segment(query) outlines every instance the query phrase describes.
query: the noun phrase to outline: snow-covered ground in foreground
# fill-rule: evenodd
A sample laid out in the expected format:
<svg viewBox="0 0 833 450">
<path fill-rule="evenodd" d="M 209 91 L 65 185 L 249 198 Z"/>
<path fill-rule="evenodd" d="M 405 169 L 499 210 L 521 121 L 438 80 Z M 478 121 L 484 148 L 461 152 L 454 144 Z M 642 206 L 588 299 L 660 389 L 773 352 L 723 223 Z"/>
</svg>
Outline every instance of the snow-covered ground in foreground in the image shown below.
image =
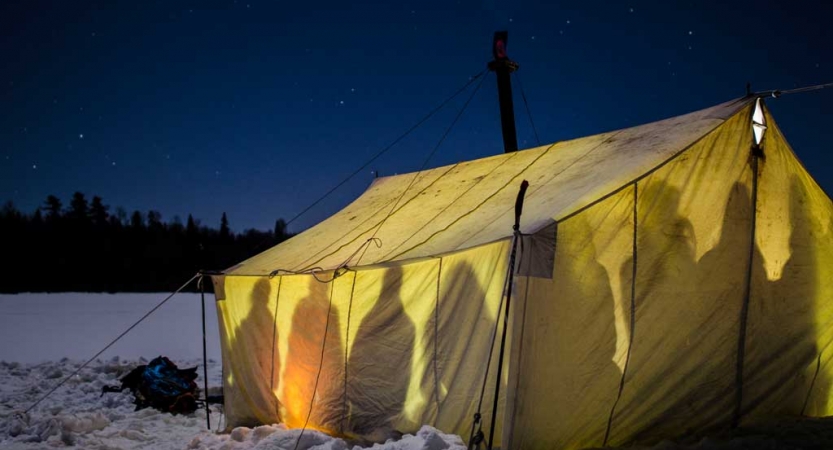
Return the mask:
<svg viewBox="0 0 833 450">
<path fill-rule="evenodd" d="M 98 360 L 84 368 L 28 414 L 21 413 L 65 377 L 76 371 L 83 362 L 66 359 L 60 361 L 29 364 L 0 362 L 0 449 L 28 450 L 69 447 L 100 450 L 131 449 L 171 449 L 242 450 L 293 449 L 301 430 L 289 430 L 278 424 L 253 428 L 236 428 L 229 434 L 217 434 L 206 429 L 205 410 L 198 410 L 195 414 L 175 416 L 148 408 L 135 412 L 130 392 L 101 394 L 101 386 L 118 384 L 117 379 L 145 360 L 124 361 L 114 357 L 106 361 Z M 380 450 L 464 450 L 465 446 L 459 437 L 445 434 L 425 425 L 416 435 L 406 435 L 402 439 L 371 447 Z M 312 430 L 303 433 L 297 449 L 302 450 L 348 450 L 358 448 L 343 441 Z M 212 360 L 209 364 L 209 381 L 214 386 L 220 386 L 220 363 Z M 212 430 L 224 427 L 221 411 L 213 407 L 211 413 Z M 174 361 L 182 368 L 201 364 L 200 360 L 186 361 Z"/>
<path fill-rule="evenodd" d="M 135 411 L 128 392 L 100 395 L 102 386 L 118 384 L 118 378 L 136 366 L 159 355 L 169 356 L 181 369 L 202 364 L 200 295 L 180 293 L 29 413 L 21 413 L 164 298 L 167 294 L 42 294 L 0 295 L 0 368 L 0 448 L 16 450 L 71 448 L 106 450 L 125 449 L 292 450 L 301 430 L 288 430 L 279 424 L 254 428 L 238 428 L 228 435 L 206 430 L 205 410 L 188 416 L 175 416 L 150 409 Z M 739 430 L 727 435 L 705 438 L 693 444 L 678 444 L 668 441 L 649 447 L 626 447 L 631 450 L 741 450 L 833 449 L 833 419 L 796 419 L 779 420 Z M 373 450 L 460 450 L 466 447 L 458 436 L 446 435 L 431 427 L 425 426 L 414 435 L 406 435 L 399 440 L 373 446 Z M 206 296 L 210 391 L 218 390 L 221 382 L 217 320 L 212 296 Z M 305 431 L 298 450 L 354 450 L 358 447 L 314 431 Z M 211 412 L 212 431 L 224 427 L 222 410 L 213 408 Z M 202 387 L 202 371 L 200 367 L 198 383 Z"/>
<path fill-rule="evenodd" d="M 201 410 L 190 416 L 175 416 L 150 409 L 135 411 L 129 392 L 101 394 L 102 385 L 118 385 L 118 378 L 136 366 L 160 355 L 169 356 L 181 369 L 202 364 L 202 329 L 200 296 L 196 294 L 178 294 L 25 416 L 20 414 L 167 296 L 163 294 L 71 294 L 36 294 L 0 295 L 0 342 L 6 343 L 0 347 L 0 448 L 25 450 L 68 447 L 103 450 L 131 449 L 205 449 L 210 450 L 293 449 L 301 430 L 288 430 L 279 424 L 254 428 L 238 428 L 228 435 L 206 430 L 205 410 Z M 457 450 L 466 448 L 461 439 L 426 426 L 414 435 L 406 435 L 400 440 L 374 446 L 374 450 Z M 212 295 L 206 295 L 206 305 L 209 388 L 211 392 L 221 386 L 221 372 L 217 316 Z M 343 441 L 308 429 L 303 433 L 298 450 L 346 450 L 355 448 Z M 214 408 L 211 414 L 212 430 L 224 428 L 222 412 Z M 200 367 L 198 383 L 202 388 L 202 371 Z"/>
</svg>

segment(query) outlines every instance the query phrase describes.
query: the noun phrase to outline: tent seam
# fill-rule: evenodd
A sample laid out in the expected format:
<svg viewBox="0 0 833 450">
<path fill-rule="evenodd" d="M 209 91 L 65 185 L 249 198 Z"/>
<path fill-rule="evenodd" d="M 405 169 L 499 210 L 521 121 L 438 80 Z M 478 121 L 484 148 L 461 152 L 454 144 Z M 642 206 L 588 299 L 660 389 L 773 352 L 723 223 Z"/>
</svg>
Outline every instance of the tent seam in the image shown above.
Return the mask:
<svg viewBox="0 0 833 450">
<path fill-rule="evenodd" d="M 566 167 L 551 177 L 545 182 L 539 185 L 533 187 L 529 194 L 530 197 L 539 191 L 557 177 L 567 171 L 576 164 L 587 156 L 603 146 L 611 140 L 623 132 L 625 130 L 617 130 L 619 131 L 610 132 L 611 135 L 571 163 Z M 477 236 L 482 230 L 477 230 L 479 231 L 467 239 L 460 245 L 463 245 L 470 240 Z M 536 233 L 548 225 L 545 225 L 537 229 L 534 229 L 530 234 Z M 509 208 L 496 215 L 496 217 L 509 211 L 513 208 Z M 551 145 L 547 150 L 547 152 L 558 143 L 556 142 Z"/>
<path fill-rule="evenodd" d="M 758 184 L 758 150 L 762 150 L 762 146 L 753 143 L 751 155 L 752 159 L 752 194 L 751 203 L 752 209 L 747 268 L 743 302 L 741 307 L 736 358 L 736 372 L 735 385 L 736 399 L 732 422 L 732 428 L 736 428 L 739 424 L 742 414 L 743 390 L 743 369 L 745 356 L 746 334 L 748 319 L 748 312 L 751 299 L 752 277 L 754 258 L 754 253 L 756 245 L 757 206 Z"/>
<path fill-rule="evenodd" d="M 509 157 L 494 166 L 490 171 L 453 200 L 444 208 L 417 230 L 410 236 L 381 258 L 382 261 L 408 241 L 415 236 L 433 221 L 451 207 L 455 203 L 469 192 L 475 187 L 484 179 L 510 160 L 514 158 L 519 152 L 513 152 Z"/>
<path fill-rule="evenodd" d="M 348 242 L 343 244 L 333 251 L 321 257 L 314 262 L 309 264 L 302 270 L 306 270 L 314 266 L 323 260 L 335 254 L 344 248 L 353 243 L 362 236 L 375 228 L 387 218 L 392 216 L 400 211 L 423 192 L 428 189 L 450 172 L 461 164 L 458 162 L 451 166 L 447 171 L 443 173 L 421 190 L 417 192 L 409 199 L 394 211 L 365 231 L 359 234 Z"/>
<path fill-rule="evenodd" d="M 294 450 L 297 450 L 298 446 L 309 423 L 314 407 L 321 373 L 323 368 L 326 345 L 332 311 L 333 294 L 334 290 L 335 282 L 330 283 L 329 301 L 328 303 L 327 318 L 325 324 L 320 355 L 319 364 L 311 397 L 310 400 L 310 404 L 306 419 L 302 428 L 295 442 Z"/>
<path fill-rule="evenodd" d="M 439 372 L 437 363 L 438 357 L 438 336 L 439 306 L 441 291 L 441 274 L 443 257 L 438 258 L 437 292 L 434 311 L 434 353 L 433 358 L 435 386 L 434 387 L 434 393 L 437 409 L 437 417 L 439 418 L 440 413 L 439 382 Z"/>
<path fill-rule="evenodd" d="M 279 299 L 282 282 L 282 277 L 278 277 L 278 285 L 275 300 L 275 310 L 273 322 L 273 337 L 272 341 L 271 364 L 270 390 L 274 397 L 276 418 L 280 419 L 279 408 L 277 396 L 274 393 L 275 354 L 277 334 L 277 320 L 279 303 Z"/>
<path fill-rule="evenodd" d="M 491 199 L 510 185 L 532 166 L 552 149 L 556 144 L 554 143 L 543 152 L 519 172 L 510 179 L 507 183 L 500 187 L 469 211 L 461 215 L 443 228 L 433 233 L 421 242 L 399 253 L 386 261 L 391 261 L 425 244 L 441 233 L 446 231 L 464 218 L 467 217 L 476 211 Z M 460 245 L 464 245 L 470 238 L 469 238 Z"/>
<path fill-rule="evenodd" d="M 532 277 L 526 277 L 524 299 L 520 322 L 520 331 L 518 347 L 518 359 L 515 388 L 514 386 L 515 397 L 513 404 L 511 419 L 513 425 L 506 430 L 508 436 L 503 442 L 509 442 L 511 448 L 512 441 L 514 440 L 514 427 L 515 417 L 517 417 L 519 392 L 521 378 L 520 374 L 522 366 L 523 346 L 526 322 L 529 288 L 530 282 Z M 558 224 L 556 221 L 555 231 L 556 239 L 553 248 L 554 259 L 557 246 L 557 236 Z"/>
<path fill-rule="evenodd" d="M 818 354 L 817 358 L 816 369 L 812 380 L 804 401 L 800 415 L 805 416 L 807 406 L 820 370 L 821 363 L 821 359 L 823 351 Z"/>
<path fill-rule="evenodd" d="M 353 300 L 356 282 L 358 276 L 358 272 L 354 272 L 354 276 L 348 306 L 348 312 L 345 336 L 344 365 L 344 377 L 343 400 L 342 410 L 341 433 L 344 434 L 344 423 L 347 417 L 347 387 L 348 365 L 349 334 Z"/>
<path fill-rule="evenodd" d="M 372 220 L 374 217 L 385 209 L 392 203 L 394 202 L 394 199 L 390 199 L 377 209 L 375 212 L 365 219 L 357 224 L 351 229 L 345 233 L 341 237 L 347 236 L 352 233 L 366 223 Z M 332 242 L 323 248 L 315 254 L 305 260 L 301 263 L 301 267 L 313 258 L 314 258 L 321 254 L 332 245 L 336 244 L 339 240 L 337 238 L 336 241 Z M 350 241 L 350 243 L 354 242 L 359 236 L 363 235 L 366 231 L 361 233 L 355 238 Z"/>
<path fill-rule="evenodd" d="M 633 196 L 634 201 L 633 206 L 633 216 L 632 261 L 631 299 L 630 306 L 630 333 L 628 347 L 625 362 L 620 380 L 618 393 L 613 405 L 609 416 L 605 434 L 602 445 L 607 446 L 616 409 L 621 398 L 623 392 L 632 351 L 635 333 L 635 307 L 636 287 L 637 271 L 638 249 L 637 236 L 638 238 L 638 183 L 634 181 L 633 186 L 634 191 Z"/>
</svg>

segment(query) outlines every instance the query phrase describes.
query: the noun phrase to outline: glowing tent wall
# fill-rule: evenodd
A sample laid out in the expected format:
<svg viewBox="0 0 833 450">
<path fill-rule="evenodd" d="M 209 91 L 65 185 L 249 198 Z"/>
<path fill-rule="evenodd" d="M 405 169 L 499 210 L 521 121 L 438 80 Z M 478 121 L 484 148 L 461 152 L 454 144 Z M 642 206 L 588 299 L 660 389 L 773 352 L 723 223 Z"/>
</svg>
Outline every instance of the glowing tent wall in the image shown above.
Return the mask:
<svg viewBox="0 0 833 450">
<path fill-rule="evenodd" d="M 467 435 L 480 393 L 501 298 L 508 259 L 508 241 L 503 241 L 423 260 L 340 271 L 341 275 L 328 284 L 318 281 L 332 279 L 332 271 L 308 275 L 288 275 L 272 277 L 230 276 L 214 279 L 226 299 L 217 300 L 222 325 L 224 361 L 226 365 L 226 413 L 232 425 L 283 422 L 292 428 L 305 426 L 338 435 L 383 440 L 393 435 L 395 430 L 415 430 L 427 422 L 450 432 Z M 484 402 L 484 412 L 490 410 L 495 376 L 492 369 Z M 483 415 L 491 422 L 490 411 Z"/>
<path fill-rule="evenodd" d="M 780 414 L 821 416 L 833 413 L 830 389 L 833 366 L 827 349 L 833 340 L 833 273 L 833 246 L 831 240 L 832 203 L 795 158 L 770 115 L 760 157 L 754 158 L 749 110 L 743 110 L 674 159 L 582 211 L 559 221 L 553 279 L 526 279 L 521 317 L 516 396 L 508 427 L 509 449 L 575 449 L 595 446 L 652 443 L 665 438 L 699 434 Z"/>
<path fill-rule="evenodd" d="M 409 432 L 426 423 L 467 438 L 482 385 L 501 302 L 510 242 L 508 234 L 517 182 L 526 178 L 532 183 L 521 229 L 533 233 L 520 259 L 525 274 L 541 270 L 531 243 L 538 239 L 555 254 L 550 279 L 519 276 L 514 287 L 509 358 L 504 372 L 498 442 L 509 449 L 573 448 L 655 441 L 672 436 L 694 435 L 777 414 L 833 415 L 829 389 L 833 371 L 828 345 L 833 341 L 833 250 L 831 202 L 800 165 L 770 116 L 760 150 L 753 150 L 752 115 L 755 99 L 743 99 L 661 122 L 376 182 L 361 198 L 320 225 L 215 277 L 222 336 L 228 426 L 282 421 L 293 427 L 307 426 L 337 434 L 382 440 L 396 431 Z M 403 201 L 380 234 L 388 247 L 367 249 L 368 265 L 340 271 L 333 282 L 333 270 L 369 236 L 401 193 Z M 275 268 L 306 269 L 312 262 L 329 269 L 316 274 L 267 276 Z M 494 373 L 493 365 L 484 402 L 484 423 L 488 428 Z"/>
</svg>

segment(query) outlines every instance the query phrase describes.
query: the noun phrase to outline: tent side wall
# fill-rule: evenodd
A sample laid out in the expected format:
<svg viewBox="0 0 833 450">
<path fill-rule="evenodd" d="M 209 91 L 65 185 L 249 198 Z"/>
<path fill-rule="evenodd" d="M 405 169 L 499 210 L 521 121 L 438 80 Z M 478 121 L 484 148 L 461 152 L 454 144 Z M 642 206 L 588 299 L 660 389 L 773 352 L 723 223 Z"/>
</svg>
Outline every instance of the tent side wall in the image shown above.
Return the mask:
<svg viewBox="0 0 833 450">
<path fill-rule="evenodd" d="M 568 449 L 656 440 L 682 433 L 729 427 L 732 417 L 738 335 L 751 236 L 752 211 L 751 202 L 752 174 L 749 162 L 751 144 L 750 111 L 747 107 L 667 164 L 580 213 L 559 222 L 553 279 L 527 279 L 528 289 L 522 341 L 512 449 L 559 448 Z"/>
<path fill-rule="evenodd" d="M 672 153 L 662 139 L 619 139 L 612 148 L 644 156 L 640 164 L 655 160 L 652 171 L 614 175 L 626 180 L 611 194 L 580 195 L 580 210 L 552 208 L 554 218 L 540 212 L 561 200 L 558 186 L 585 189 L 587 168 L 567 174 L 579 180 L 528 194 L 536 221 L 557 220 L 535 236 L 555 240 L 552 280 L 525 276 L 550 265 L 552 253 L 542 252 L 527 268 L 522 257 L 513 299 L 510 353 L 502 381 L 501 404 L 496 441 L 511 449 L 572 448 L 654 442 L 667 437 L 702 434 L 780 414 L 831 415 L 833 305 L 833 205 L 795 157 L 769 114 L 761 152 L 755 149 L 751 124 L 754 100 L 744 99 L 729 117 L 702 118 L 694 125 L 705 134 Z M 239 272 L 216 278 L 221 329 L 228 427 L 281 421 L 292 427 L 307 426 L 335 434 L 380 441 L 397 432 L 413 432 L 426 423 L 468 437 L 489 357 L 492 332 L 501 325 L 501 303 L 510 242 L 505 239 L 452 253 L 344 270 L 331 282 L 333 271 L 312 275 L 256 276 Z M 483 402 L 484 428 L 489 427 L 494 370 L 490 372 Z M 606 164 L 595 178 L 610 181 L 615 164 Z M 509 200 L 496 201 L 493 211 L 510 210 Z M 497 227 L 495 220 L 477 226 Z"/>
<path fill-rule="evenodd" d="M 505 240 L 435 258 L 345 271 L 331 282 L 333 272 L 272 277 L 248 276 L 224 276 L 223 299 L 217 301 L 222 330 L 224 366 L 224 388 L 231 403 L 227 405 L 227 426 L 250 425 L 253 420 L 260 423 L 284 422 L 291 427 L 303 427 L 309 414 L 308 427 L 338 435 L 383 440 L 397 432 L 416 432 L 422 424 L 432 424 L 447 432 L 468 436 L 480 393 L 491 346 L 491 335 L 500 317 L 498 313 L 508 261 L 509 241 Z M 484 422 L 490 423 L 494 369 L 493 363 L 483 404 Z"/>
<path fill-rule="evenodd" d="M 664 438 L 701 434 L 778 415 L 823 416 L 833 414 L 831 397 L 833 324 L 833 204 L 795 157 L 770 115 L 760 157 L 754 158 L 750 108 L 745 109 L 668 164 L 582 212 L 559 222 L 553 280 L 528 279 L 525 309 L 520 317 L 522 334 L 511 449 L 572 448 L 654 442 Z"/>
<path fill-rule="evenodd" d="M 764 140 L 764 159 L 760 161 L 759 174 L 757 229 L 752 278 L 752 299 L 749 306 L 747 342 L 744 361 L 743 422 L 747 423 L 775 414 L 825 416 L 833 414 L 831 398 L 831 383 L 833 376 L 830 345 L 833 341 L 833 232 L 833 204 L 796 158 L 771 116 L 766 114 L 768 130 Z"/>
</svg>

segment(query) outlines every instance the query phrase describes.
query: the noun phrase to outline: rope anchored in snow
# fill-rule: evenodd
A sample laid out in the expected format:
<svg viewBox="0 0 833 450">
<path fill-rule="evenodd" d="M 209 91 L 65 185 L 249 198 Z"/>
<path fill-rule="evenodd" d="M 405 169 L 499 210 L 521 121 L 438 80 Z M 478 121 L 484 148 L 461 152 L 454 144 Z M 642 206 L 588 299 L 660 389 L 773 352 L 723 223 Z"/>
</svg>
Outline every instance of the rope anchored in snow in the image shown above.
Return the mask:
<svg viewBox="0 0 833 450">
<path fill-rule="evenodd" d="M 138 320 L 108 344 L 69 375 L 63 379 L 55 386 L 23 412 L 24 417 L 33 409 L 81 371 L 118 341 L 131 331 L 143 321 L 157 310 L 169 300 L 184 289 L 202 274 L 197 273 L 175 291 L 150 310 Z"/>
</svg>

